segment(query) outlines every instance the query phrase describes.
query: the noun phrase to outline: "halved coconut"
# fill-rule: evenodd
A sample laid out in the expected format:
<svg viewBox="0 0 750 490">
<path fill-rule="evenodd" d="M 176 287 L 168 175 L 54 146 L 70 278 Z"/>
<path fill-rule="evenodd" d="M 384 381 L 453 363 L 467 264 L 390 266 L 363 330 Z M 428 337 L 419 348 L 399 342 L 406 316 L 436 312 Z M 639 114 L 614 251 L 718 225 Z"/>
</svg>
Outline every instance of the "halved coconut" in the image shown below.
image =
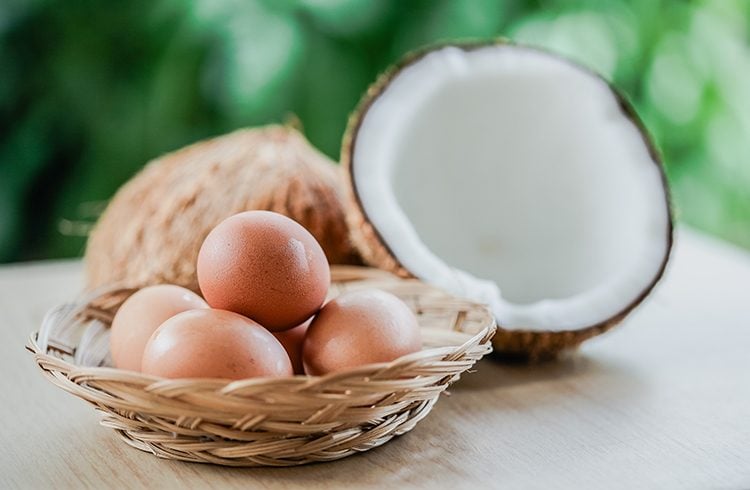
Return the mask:
<svg viewBox="0 0 750 490">
<path fill-rule="evenodd" d="M 659 158 L 632 108 L 604 80 L 581 66 L 546 52 L 509 43 L 475 46 L 440 46 L 413 55 L 385 74 L 370 89 L 350 121 L 341 156 L 351 185 L 350 227 L 355 242 L 368 263 L 407 276 L 414 276 L 448 291 L 490 304 L 501 329 L 494 340 L 497 351 L 536 358 L 552 356 L 612 327 L 646 297 L 664 272 L 672 242 L 672 225 L 668 193 Z"/>
</svg>

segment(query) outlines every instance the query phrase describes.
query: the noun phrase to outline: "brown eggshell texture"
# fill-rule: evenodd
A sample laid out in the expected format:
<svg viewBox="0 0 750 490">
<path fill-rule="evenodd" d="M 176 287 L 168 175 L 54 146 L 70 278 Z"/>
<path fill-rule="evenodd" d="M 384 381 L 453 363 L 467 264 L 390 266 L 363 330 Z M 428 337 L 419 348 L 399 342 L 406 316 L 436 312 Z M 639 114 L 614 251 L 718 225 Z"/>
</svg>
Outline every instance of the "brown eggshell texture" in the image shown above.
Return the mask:
<svg viewBox="0 0 750 490">
<path fill-rule="evenodd" d="M 206 300 L 212 307 L 237 312 L 256 321 L 271 331 L 281 331 L 299 325 L 312 316 L 324 302 L 330 282 L 330 271 L 324 252 L 311 234 L 295 221 L 276 213 L 261 211 L 250 211 L 235 215 L 225 220 L 212 230 L 204 242 L 199 253 L 197 267 L 199 285 Z"/>
<path fill-rule="evenodd" d="M 308 321 L 300 325 L 288 330 L 272 333 L 282 345 L 286 351 L 290 358 L 295 374 L 304 374 L 302 358 L 302 350 L 304 340 L 310 321 Z"/>
<path fill-rule="evenodd" d="M 203 309 L 184 312 L 171 318 L 161 325 L 147 343 L 143 356 L 142 371 L 147 374 L 171 378 L 208 378 L 241 379 L 256 377 L 279 377 L 292 375 L 292 365 L 283 347 L 273 335 L 254 321 L 232 312 L 212 309 Z"/>
<path fill-rule="evenodd" d="M 121 306 L 116 313 L 111 324 L 110 349 L 114 365 L 118 368 L 136 371 L 140 371 L 142 357 L 146 343 L 154 332 L 164 321 L 177 314 L 191 309 L 208 308 L 207 304 L 202 298 L 191 291 L 175 285 L 156 285 L 141 289 L 129 297 Z"/>
<path fill-rule="evenodd" d="M 307 332 L 303 346 L 303 360 L 305 372 L 311 375 L 320 375 L 370 363 L 387 362 L 421 349 L 421 336 L 417 319 L 409 307 L 394 295 L 380 290 L 369 289 L 344 293 L 326 304 L 313 320 Z"/>
</svg>

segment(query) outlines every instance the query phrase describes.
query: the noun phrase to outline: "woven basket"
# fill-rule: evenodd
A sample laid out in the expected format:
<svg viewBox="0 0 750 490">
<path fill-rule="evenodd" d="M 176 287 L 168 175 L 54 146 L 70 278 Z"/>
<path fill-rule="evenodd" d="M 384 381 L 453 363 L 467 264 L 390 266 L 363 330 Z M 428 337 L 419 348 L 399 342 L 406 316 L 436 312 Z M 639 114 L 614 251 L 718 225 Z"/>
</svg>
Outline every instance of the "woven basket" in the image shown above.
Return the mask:
<svg viewBox="0 0 750 490">
<path fill-rule="evenodd" d="M 408 432 L 429 413 L 440 394 L 492 348 L 490 340 L 495 331 L 495 322 L 486 307 L 450 296 L 415 280 L 403 280 L 374 269 L 340 266 L 332 268 L 331 297 L 348 290 L 372 287 L 390 291 L 408 303 L 419 318 L 425 349 L 388 363 L 373 364 L 323 376 L 301 376 L 233 381 L 219 380 L 170 380 L 112 368 L 109 356 L 109 325 L 115 311 L 134 289 L 109 290 L 54 309 L 48 313 L 39 331 L 31 335 L 28 346 L 43 374 L 54 384 L 94 405 L 102 417 L 101 424 L 115 430 L 129 445 L 164 458 L 233 466 L 287 466 L 334 460 L 382 445 L 395 436 Z"/>
</svg>

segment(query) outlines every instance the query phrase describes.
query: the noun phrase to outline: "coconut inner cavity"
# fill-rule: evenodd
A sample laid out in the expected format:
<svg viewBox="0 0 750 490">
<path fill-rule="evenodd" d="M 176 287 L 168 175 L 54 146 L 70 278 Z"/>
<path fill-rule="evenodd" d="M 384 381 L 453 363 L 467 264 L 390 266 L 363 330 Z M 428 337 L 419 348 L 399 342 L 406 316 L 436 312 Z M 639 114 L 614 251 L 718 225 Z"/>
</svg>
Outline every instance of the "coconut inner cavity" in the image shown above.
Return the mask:
<svg viewBox="0 0 750 490">
<path fill-rule="evenodd" d="M 367 111 L 357 132 L 352 160 L 353 181 L 365 213 L 397 259 L 414 275 L 453 292 L 489 302 L 502 326 L 543 330 L 575 329 L 597 324 L 624 310 L 646 290 L 658 274 L 668 250 L 669 217 L 661 174 L 637 126 L 630 119 L 607 84 L 587 71 L 548 54 L 516 46 L 491 46 L 470 51 L 449 47 L 434 51 L 400 71 Z"/>
</svg>

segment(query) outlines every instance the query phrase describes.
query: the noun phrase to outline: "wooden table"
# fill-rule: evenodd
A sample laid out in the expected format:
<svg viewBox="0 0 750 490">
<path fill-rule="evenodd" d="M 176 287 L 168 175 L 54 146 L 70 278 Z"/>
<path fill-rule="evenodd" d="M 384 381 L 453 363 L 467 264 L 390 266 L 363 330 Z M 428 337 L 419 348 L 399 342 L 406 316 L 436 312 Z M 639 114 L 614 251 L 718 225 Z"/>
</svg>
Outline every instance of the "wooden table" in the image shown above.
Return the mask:
<svg viewBox="0 0 750 490">
<path fill-rule="evenodd" d="M 74 296 L 81 287 L 81 264 L 74 261 L 0 267 L 0 347 L 2 354 L 0 381 L 0 487 L 48 488 L 199 487 L 256 488 L 414 487 L 437 488 L 712 488 L 733 489 L 750 488 L 750 255 L 690 231 L 681 230 L 669 272 L 654 296 L 618 329 L 585 345 L 580 353 L 557 363 L 535 366 L 507 366 L 490 359 L 480 362 L 477 374 L 467 375 L 416 429 L 376 450 L 337 462 L 285 469 L 234 469 L 161 460 L 124 445 L 111 431 L 99 426 L 93 408 L 44 381 L 23 345 L 48 308 Z"/>
</svg>

